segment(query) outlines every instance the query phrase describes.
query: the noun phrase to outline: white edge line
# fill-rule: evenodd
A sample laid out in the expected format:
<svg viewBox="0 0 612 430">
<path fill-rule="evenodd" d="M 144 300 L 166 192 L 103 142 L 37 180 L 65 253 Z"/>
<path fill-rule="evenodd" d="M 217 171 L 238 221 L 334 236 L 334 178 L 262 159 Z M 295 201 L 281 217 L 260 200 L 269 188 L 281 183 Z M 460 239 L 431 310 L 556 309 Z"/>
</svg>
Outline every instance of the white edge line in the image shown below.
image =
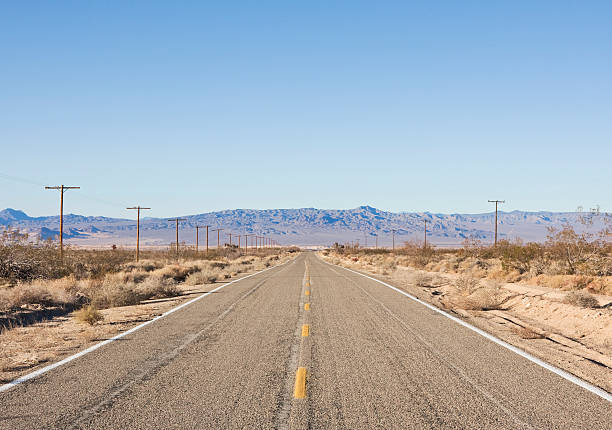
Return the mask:
<svg viewBox="0 0 612 430">
<path fill-rule="evenodd" d="M 382 281 L 354 270 L 323 261 L 327 264 L 344 269 L 379 283 L 446 317 L 459 324 L 471 330 L 493 342 L 517 354 L 573 383 L 612 403 L 612 394 L 583 380 L 578 377 L 556 367 L 486 332 L 430 304 L 425 302 L 410 294 Z"/>
<path fill-rule="evenodd" d="M 288 263 L 293 260 L 289 260 L 279 265 L 267 268 L 263 270 L 226 283 L 193 299 L 179 305 L 152 319 L 99 343 L 95 344 L 88 348 L 55 363 L 51 364 L 31 373 L 25 375 L 1 386 L 0 387 L 0 393 L 8 390 L 18 385 L 33 379 L 54 369 L 70 362 L 134 332 L 185 307 L 227 286 L 240 281 L 262 273 L 272 269 L 280 267 Z"/>
</svg>

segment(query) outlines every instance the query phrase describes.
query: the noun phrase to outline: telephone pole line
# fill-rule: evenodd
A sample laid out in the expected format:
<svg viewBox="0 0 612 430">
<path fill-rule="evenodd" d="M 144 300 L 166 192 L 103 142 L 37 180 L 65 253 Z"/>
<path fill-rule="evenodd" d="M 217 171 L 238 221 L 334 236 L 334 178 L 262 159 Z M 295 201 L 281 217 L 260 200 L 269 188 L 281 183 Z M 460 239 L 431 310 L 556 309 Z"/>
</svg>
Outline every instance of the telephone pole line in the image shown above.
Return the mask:
<svg viewBox="0 0 612 430">
<path fill-rule="evenodd" d="M 167 221 L 172 221 L 176 222 L 176 251 L 178 257 L 179 249 L 179 221 L 186 221 L 186 219 L 176 218 L 174 219 L 170 219 Z"/>
<path fill-rule="evenodd" d="M 136 206 L 134 207 L 125 208 L 128 210 L 137 210 L 137 234 L 136 255 L 136 262 L 140 261 L 139 260 L 139 229 L 140 211 L 143 210 L 149 210 L 152 208 Z"/>
<path fill-rule="evenodd" d="M 60 259 L 63 260 L 63 254 L 64 256 L 63 249 L 63 200 L 64 192 L 70 189 L 80 189 L 80 187 L 70 187 L 61 185 L 59 186 L 46 186 L 45 189 L 58 190 L 60 191 L 60 233 L 59 237 L 60 243 Z"/>
<path fill-rule="evenodd" d="M 505 201 L 499 200 L 488 200 L 488 202 L 493 203 L 495 203 L 495 233 L 494 246 L 498 245 L 497 244 L 498 230 L 498 204 L 501 203 L 505 203 Z"/>
</svg>

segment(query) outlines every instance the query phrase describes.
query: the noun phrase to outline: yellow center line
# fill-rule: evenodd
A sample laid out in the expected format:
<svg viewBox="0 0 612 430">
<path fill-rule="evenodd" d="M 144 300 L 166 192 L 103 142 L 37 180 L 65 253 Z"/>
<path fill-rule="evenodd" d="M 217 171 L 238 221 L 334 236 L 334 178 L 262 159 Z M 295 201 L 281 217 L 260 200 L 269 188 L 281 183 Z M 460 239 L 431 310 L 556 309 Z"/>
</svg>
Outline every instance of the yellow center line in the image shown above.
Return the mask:
<svg viewBox="0 0 612 430">
<path fill-rule="evenodd" d="M 306 325 L 306 324 L 302 326 L 302 337 L 305 337 L 309 336 L 309 325 Z"/>
<path fill-rule="evenodd" d="M 304 307 L 304 311 L 305 309 L 306 311 L 310 310 L 310 303 L 305 303 Z"/>
<path fill-rule="evenodd" d="M 297 370 L 294 391 L 294 397 L 300 399 L 306 398 L 306 367 L 299 367 Z"/>
<path fill-rule="evenodd" d="M 309 296 L 310 294 L 310 290 L 306 290 L 305 293 L 306 296 Z"/>
</svg>

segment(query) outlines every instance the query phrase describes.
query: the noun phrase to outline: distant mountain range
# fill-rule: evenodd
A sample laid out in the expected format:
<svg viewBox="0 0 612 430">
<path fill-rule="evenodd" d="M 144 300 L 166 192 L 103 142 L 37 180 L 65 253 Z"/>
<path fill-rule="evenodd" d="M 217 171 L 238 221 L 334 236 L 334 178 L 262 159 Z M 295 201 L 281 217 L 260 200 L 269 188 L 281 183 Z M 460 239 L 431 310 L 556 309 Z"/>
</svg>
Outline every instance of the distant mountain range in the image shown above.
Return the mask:
<svg viewBox="0 0 612 430">
<path fill-rule="evenodd" d="M 342 243 L 359 241 L 360 245 L 374 246 L 377 240 L 378 246 L 390 246 L 392 242 L 392 231 L 396 229 L 395 240 L 398 245 L 406 241 L 423 242 L 424 221 L 427 220 L 428 241 L 441 246 L 459 245 L 467 238 L 474 238 L 487 243 L 493 240 L 495 213 L 470 214 L 397 213 L 387 212 L 368 206 L 361 206 L 355 209 L 341 210 L 308 208 L 259 210 L 239 209 L 184 216 L 186 220 L 180 224 L 180 242 L 195 244 L 195 225 L 209 225 L 213 228 L 222 228 L 221 243 L 230 242 L 228 233 L 232 233 L 232 242 L 237 243 L 236 235 L 250 234 L 265 235 L 285 245 L 328 245 L 338 242 Z M 569 212 L 565 213 L 512 211 L 499 213 L 499 238 L 520 238 L 525 241 L 542 241 L 546 239 L 549 227 L 559 227 L 568 223 L 583 229 L 580 219 L 585 218 L 594 221 L 590 229 L 597 232 L 604 227 L 603 214 Z M 136 220 L 68 214 L 64 216 L 64 237 L 67 243 L 83 246 L 134 246 L 136 232 Z M 59 231 L 59 216 L 31 217 L 22 211 L 13 209 L 0 210 L 0 226 L 10 226 L 44 239 L 56 239 Z M 163 246 L 175 241 L 175 223 L 161 218 L 142 218 L 141 223 L 141 245 L 146 246 Z M 216 247 L 217 234 L 210 231 L 209 244 Z M 204 244 L 205 232 L 201 229 L 200 243 Z"/>
</svg>

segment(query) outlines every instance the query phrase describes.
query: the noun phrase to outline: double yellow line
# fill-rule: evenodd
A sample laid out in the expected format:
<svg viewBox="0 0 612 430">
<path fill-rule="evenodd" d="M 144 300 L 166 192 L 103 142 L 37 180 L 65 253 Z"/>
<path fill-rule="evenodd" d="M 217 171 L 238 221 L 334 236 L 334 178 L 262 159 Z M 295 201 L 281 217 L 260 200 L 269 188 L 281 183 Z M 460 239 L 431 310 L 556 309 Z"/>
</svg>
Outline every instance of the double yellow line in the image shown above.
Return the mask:
<svg viewBox="0 0 612 430">
<path fill-rule="evenodd" d="M 294 390 L 294 398 L 298 399 L 302 399 L 306 398 L 306 381 L 307 371 L 306 367 L 298 367 L 296 374 Z M 305 281 L 304 285 L 306 289 L 304 293 L 308 298 L 310 295 L 310 286 L 311 288 L 309 270 L 308 266 L 306 266 Z M 302 338 L 308 337 L 310 332 L 310 324 L 303 324 L 301 334 Z M 306 302 L 304 305 L 304 311 L 310 311 L 310 302 Z"/>
</svg>

